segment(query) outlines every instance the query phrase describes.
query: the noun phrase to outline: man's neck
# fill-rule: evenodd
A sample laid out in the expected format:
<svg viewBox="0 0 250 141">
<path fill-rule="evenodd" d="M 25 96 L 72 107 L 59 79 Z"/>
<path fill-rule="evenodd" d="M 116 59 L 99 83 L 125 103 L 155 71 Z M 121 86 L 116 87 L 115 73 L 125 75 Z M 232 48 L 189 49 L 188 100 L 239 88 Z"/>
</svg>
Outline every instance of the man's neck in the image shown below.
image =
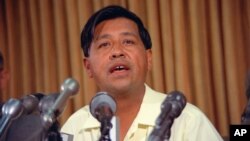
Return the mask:
<svg viewBox="0 0 250 141">
<path fill-rule="evenodd" d="M 114 97 L 116 101 L 117 105 L 117 114 L 119 115 L 125 111 L 130 112 L 128 111 L 133 111 L 133 109 L 137 109 L 137 110 L 139 109 L 141 104 L 146 90 L 145 86 L 142 88 L 136 90 L 138 91 L 130 92 L 126 94 L 115 95 Z"/>
</svg>

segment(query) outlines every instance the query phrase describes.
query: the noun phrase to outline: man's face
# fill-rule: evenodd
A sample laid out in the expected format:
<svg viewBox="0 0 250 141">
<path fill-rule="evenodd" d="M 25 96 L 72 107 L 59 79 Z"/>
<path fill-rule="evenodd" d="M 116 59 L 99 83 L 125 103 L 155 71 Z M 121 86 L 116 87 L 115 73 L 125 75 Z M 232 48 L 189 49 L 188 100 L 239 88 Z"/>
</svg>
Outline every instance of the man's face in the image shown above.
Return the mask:
<svg viewBox="0 0 250 141">
<path fill-rule="evenodd" d="M 84 59 L 84 64 L 90 77 L 94 79 L 99 87 L 102 91 L 106 91 L 112 93 L 125 93 L 134 90 L 140 86 L 144 85 L 146 78 L 147 73 L 151 66 L 151 50 L 146 50 L 142 41 L 139 35 L 138 28 L 136 24 L 132 21 L 128 19 L 124 18 L 118 18 L 104 21 L 97 25 L 94 33 L 94 37 L 90 47 L 89 53 L 89 57 Z"/>
</svg>

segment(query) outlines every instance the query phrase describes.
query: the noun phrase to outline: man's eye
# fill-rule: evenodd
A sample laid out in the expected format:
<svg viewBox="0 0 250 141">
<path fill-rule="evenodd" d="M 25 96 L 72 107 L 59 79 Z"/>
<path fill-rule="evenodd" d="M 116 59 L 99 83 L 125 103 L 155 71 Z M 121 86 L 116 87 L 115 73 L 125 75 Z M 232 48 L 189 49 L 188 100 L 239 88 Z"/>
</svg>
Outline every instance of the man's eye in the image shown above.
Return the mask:
<svg viewBox="0 0 250 141">
<path fill-rule="evenodd" d="M 102 43 L 98 46 L 99 48 L 106 47 L 110 46 L 110 43 L 109 42 L 106 42 Z"/>
<path fill-rule="evenodd" d="M 132 40 L 124 40 L 123 44 L 124 43 L 126 45 L 134 45 L 136 43 Z"/>
</svg>

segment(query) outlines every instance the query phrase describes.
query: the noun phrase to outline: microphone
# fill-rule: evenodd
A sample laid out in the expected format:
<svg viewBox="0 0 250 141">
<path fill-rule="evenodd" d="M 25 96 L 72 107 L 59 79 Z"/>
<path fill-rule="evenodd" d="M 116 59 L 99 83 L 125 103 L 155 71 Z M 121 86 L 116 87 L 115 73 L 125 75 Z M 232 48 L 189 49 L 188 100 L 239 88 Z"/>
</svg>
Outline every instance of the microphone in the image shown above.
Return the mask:
<svg viewBox="0 0 250 141">
<path fill-rule="evenodd" d="M 24 110 L 23 114 L 27 114 L 27 115 L 32 113 L 34 112 L 38 112 L 38 105 L 40 101 L 45 95 L 41 93 L 34 93 L 36 94 L 27 95 L 22 98 L 21 97 L 21 102 L 24 108 Z"/>
<path fill-rule="evenodd" d="M 45 96 L 45 97 L 40 100 L 38 107 L 39 111 L 42 113 L 48 112 L 50 109 L 54 104 L 56 100 L 60 94 L 61 93 L 51 93 L 53 94 L 49 94 Z M 65 106 L 64 104 L 64 106 L 60 107 L 59 112 L 60 113 L 62 112 Z"/>
<path fill-rule="evenodd" d="M 6 133 L 6 132 L 11 124 L 13 120 L 17 119 L 22 113 L 23 111 L 23 107 L 21 102 L 20 101 L 20 100 L 15 99 L 11 99 L 9 100 L 3 105 L 2 110 L 2 117 L 0 121 L 0 141 L 3 141 L 5 137 Z"/>
<path fill-rule="evenodd" d="M 186 99 L 184 95 L 181 92 L 177 91 L 173 91 L 167 96 L 161 105 L 161 113 L 157 118 L 155 127 L 151 133 L 148 139 L 148 141 L 168 141 L 170 137 L 170 130 L 174 120 L 176 118 L 180 115 L 186 104 Z"/>
<path fill-rule="evenodd" d="M 47 111 L 54 104 L 55 100 L 59 94 L 51 94 L 47 95 L 40 93 L 34 93 L 36 94 L 27 95 L 20 99 L 24 108 L 24 114 L 21 115 L 18 119 L 14 120 L 6 134 L 5 141 L 18 141 L 16 140 L 25 141 L 40 141 L 43 139 L 44 135 L 44 131 L 40 115 L 42 111 Z M 41 106 L 42 104 L 42 107 L 38 107 Z"/>
<path fill-rule="evenodd" d="M 98 92 L 95 97 L 93 97 L 90 103 L 90 111 L 93 116 L 101 123 L 101 136 L 100 141 L 111 141 L 109 133 L 112 126 L 111 120 L 113 116 L 116 111 L 116 103 L 114 99 L 110 96 L 109 96 L 107 92 Z"/>
<path fill-rule="evenodd" d="M 30 114 L 34 112 L 36 110 L 37 110 L 38 105 L 40 100 L 44 97 L 44 94 L 40 93 L 34 93 L 36 94 L 27 95 L 21 98 L 20 101 L 22 103 L 23 109 L 23 113 L 21 114 Z M 5 103 L 0 103 L 0 109 L 2 109 L 2 107 L 4 104 Z M 2 112 L 0 112 L 0 119 L 2 115 Z"/>
<path fill-rule="evenodd" d="M 48 130 L 56 120 L 57 118 L 61 113 L 62 112 L 61 107 L 64 107 L 69 97 L 76 94 L 77 93 L 79 89 L 79 85 L 77 81 L 71 78 L 69 78 L 65 80 L 61 86 L 61 90 L 60 94 L 56 99 L 53 105 L 46 111 L 42 111 L 41 117 L 43 126 L 46 130 Z M 41 102 L 41 106 L 38 107 L 42 107 L 47 104 L 46 103 L 45 101 L 43 105 Z"/>
<path fill-rule="evenodd" d="M 22 111 L 20 111 L 19 115 L 12 119 L 8 126 L 5 130 L 4 133 L 4 137 L 1 138 L 5 140 L 6 141 L 14 141 L 18 140 L 33 141 L 37 141 L 35 140 L 34 140 L 34 136 L 31 137 L 31 132 L 34 132 L 39 129 L 37 125 L 38 122 L 34 120 L 34 117 L 39 115 L 38 111 L 39 113 L 37 106 L 38 108 L 38 104 L 41 98 L 44 97 L 44 94 L 40 93 L 34 93 L 36 94 L 27 95 L 23 97 L 19 100 L 15 100 L 18 101 L 18 106 L 20 106 L 18 110 L 22 109 Z M 5 109 L 3 108 L 3 110 L 7 110 Z M 36 111 L 36 115 L 34 114 Z M 27 128 L 22 128 L 25 127 Z M 25 131 L 28 130 L 27 132 Z"/>
</svg>

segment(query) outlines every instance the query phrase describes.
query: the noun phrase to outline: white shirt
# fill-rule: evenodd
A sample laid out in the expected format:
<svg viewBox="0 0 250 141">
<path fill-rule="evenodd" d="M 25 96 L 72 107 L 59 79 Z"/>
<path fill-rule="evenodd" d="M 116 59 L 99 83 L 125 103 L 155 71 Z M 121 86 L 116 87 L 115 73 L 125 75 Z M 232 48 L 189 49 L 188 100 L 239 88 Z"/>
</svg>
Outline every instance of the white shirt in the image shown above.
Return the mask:
<svg viewBox="0 0 250 141">
<path fill-rule="evenodd" d="M 174 122 L 171 128 L 171 132 L 170 141 L 221 141 L 223 140 L 214 127 L 208 119 L 198 108 L 191 104 L 187 103 L 180 116 L 174 120 Z M 146 91 L 139 111 L 131 126 L 126 135 L 124 141 L 146 141 L 146 140 L 155 126 L 155 122 L 157 118 L 161 111 L 160 107 L 162 103 L 166 97 L 166 95 L 155 91 L 146 85 Z M 93 117 L 89 111 L 89 106 L 87 105 L 76 112 L 70 117 L 62 127 L 61 132 L 74 135 L 74 141 L 96 141 L 100 138 L 100 133 L 99 129 L 101 124 Z"/>
</svg>

